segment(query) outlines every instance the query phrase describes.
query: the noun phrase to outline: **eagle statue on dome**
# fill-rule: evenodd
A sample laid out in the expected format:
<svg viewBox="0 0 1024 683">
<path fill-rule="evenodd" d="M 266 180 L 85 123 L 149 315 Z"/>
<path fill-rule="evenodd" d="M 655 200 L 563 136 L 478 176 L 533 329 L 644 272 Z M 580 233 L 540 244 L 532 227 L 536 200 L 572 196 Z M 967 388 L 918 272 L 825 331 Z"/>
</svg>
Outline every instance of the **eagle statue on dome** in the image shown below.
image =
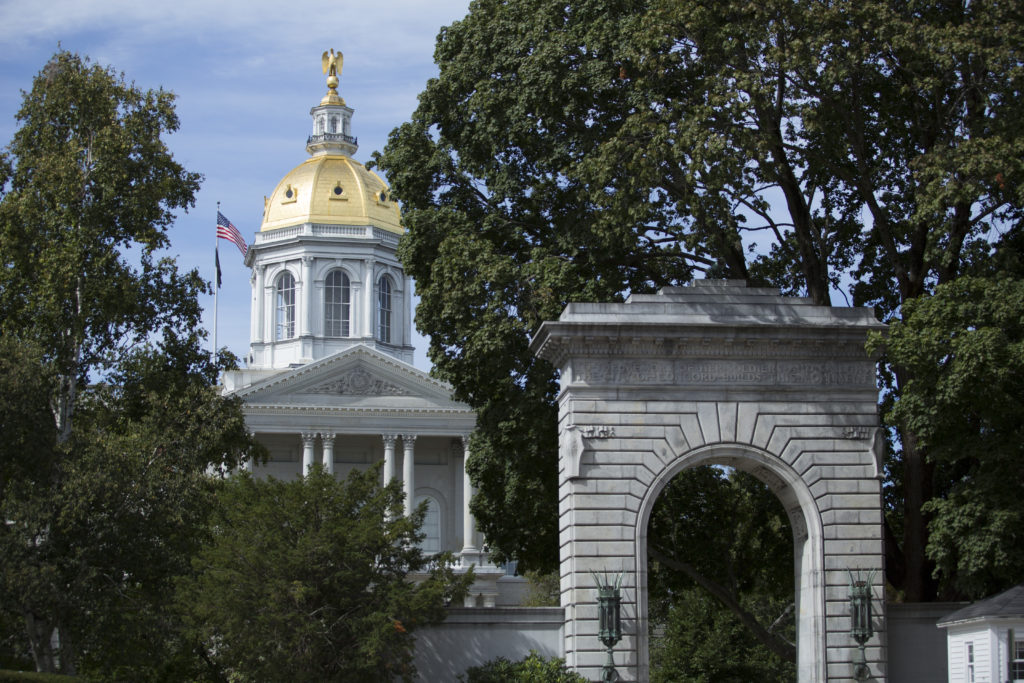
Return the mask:
<svg viewBox="0 0 1024 683">
<path fill-rule="evenodd" d="M 330 76 L 339 77 L 343 66 L 343 56 L 341 52 L 336 52 L 333 48 L 328 51 L 323 52 L 322 57 L 322 72 Z"/>
</svg>

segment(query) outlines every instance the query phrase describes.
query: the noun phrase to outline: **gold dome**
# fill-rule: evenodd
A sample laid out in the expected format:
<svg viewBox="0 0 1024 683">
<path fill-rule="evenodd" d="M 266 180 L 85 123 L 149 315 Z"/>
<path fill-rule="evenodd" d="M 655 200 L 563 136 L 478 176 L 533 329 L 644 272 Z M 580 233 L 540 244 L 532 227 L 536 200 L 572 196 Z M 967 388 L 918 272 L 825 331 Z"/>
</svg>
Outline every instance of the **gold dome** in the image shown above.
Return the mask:
<svg viewBox="0 0 1024 683">
<path fill-rule="evenodd" d="M 289 172 L 279 183 L 269 198 L 265 198 L 265 206 L 261 232 L 307 223 L 348 225 L 371 225 L 399 234 L 403 233 L 398 205 L 390 196 L 387 184 L 377 175 L 346 155 L 336 154 L 321 154 L 307 160 Z"/>
</svg>

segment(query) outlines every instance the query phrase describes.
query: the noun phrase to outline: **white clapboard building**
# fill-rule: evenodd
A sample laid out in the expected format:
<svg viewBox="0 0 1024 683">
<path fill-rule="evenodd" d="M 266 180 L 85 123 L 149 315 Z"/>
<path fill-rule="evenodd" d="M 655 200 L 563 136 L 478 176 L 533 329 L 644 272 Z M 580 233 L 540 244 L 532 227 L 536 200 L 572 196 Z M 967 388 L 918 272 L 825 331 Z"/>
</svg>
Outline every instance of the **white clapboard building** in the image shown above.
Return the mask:
<svg viewBox="0 0 1024 683">
<path fill-rule="evenodd" d="M 939 620 L 938 626 L 947 630 L 948 679 L 950 683 L 1024 683 L 1024 583 L 994 596 L 977 602 L 951 613 Z"/>
</svg>

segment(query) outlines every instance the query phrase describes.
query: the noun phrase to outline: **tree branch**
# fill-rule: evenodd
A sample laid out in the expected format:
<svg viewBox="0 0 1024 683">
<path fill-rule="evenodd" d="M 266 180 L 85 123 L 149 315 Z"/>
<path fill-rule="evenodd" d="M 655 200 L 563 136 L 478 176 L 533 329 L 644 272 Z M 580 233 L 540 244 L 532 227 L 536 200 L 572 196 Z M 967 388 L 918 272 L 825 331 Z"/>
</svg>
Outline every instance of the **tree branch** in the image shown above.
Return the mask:
<svg viewBox="0 0 1024 683">
<path fill-rule="evenodd" d="M 658 562 L 671 569 L 684 573 L 696 583 L 707 591 L 727 608 L 732 611 L 757 640 L 774 653 L 785 661 L 796 661 L 796 649 L 793 644 L 772 633 L 758 622 L 756 618 L 742 607 L 734 596 L 726 588 L 702 575 L 696 568 L 686 562 L 669 556 L 652 543 L 648 549 L 649 554 Z"/>
</svg>

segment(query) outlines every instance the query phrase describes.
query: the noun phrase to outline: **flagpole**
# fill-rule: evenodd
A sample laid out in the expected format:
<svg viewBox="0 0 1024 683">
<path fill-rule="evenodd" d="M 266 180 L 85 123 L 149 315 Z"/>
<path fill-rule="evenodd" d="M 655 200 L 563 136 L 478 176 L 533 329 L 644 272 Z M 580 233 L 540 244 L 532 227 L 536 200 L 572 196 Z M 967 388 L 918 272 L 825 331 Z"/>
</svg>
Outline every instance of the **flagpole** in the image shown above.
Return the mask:
<svg viewBox="0 0 1024 683">
<path fill-rule="evenodd" d="M 217 361 L 217 339 L 218 317 L 218 307 L 219 283 L 218 279 L 219 259 L 218 248 L 219 250 L 219 238 L 217 226 L 217 222 L 220 214 L 220 203 L 218 200 L 217 205 L 217 212 L 218 216 L 215 220 L 215 262 L 214 285 L 215 290 L 214 313 L 213 338 L 213 349 L 212 358 L 215 365 Z"/>
</svg>

